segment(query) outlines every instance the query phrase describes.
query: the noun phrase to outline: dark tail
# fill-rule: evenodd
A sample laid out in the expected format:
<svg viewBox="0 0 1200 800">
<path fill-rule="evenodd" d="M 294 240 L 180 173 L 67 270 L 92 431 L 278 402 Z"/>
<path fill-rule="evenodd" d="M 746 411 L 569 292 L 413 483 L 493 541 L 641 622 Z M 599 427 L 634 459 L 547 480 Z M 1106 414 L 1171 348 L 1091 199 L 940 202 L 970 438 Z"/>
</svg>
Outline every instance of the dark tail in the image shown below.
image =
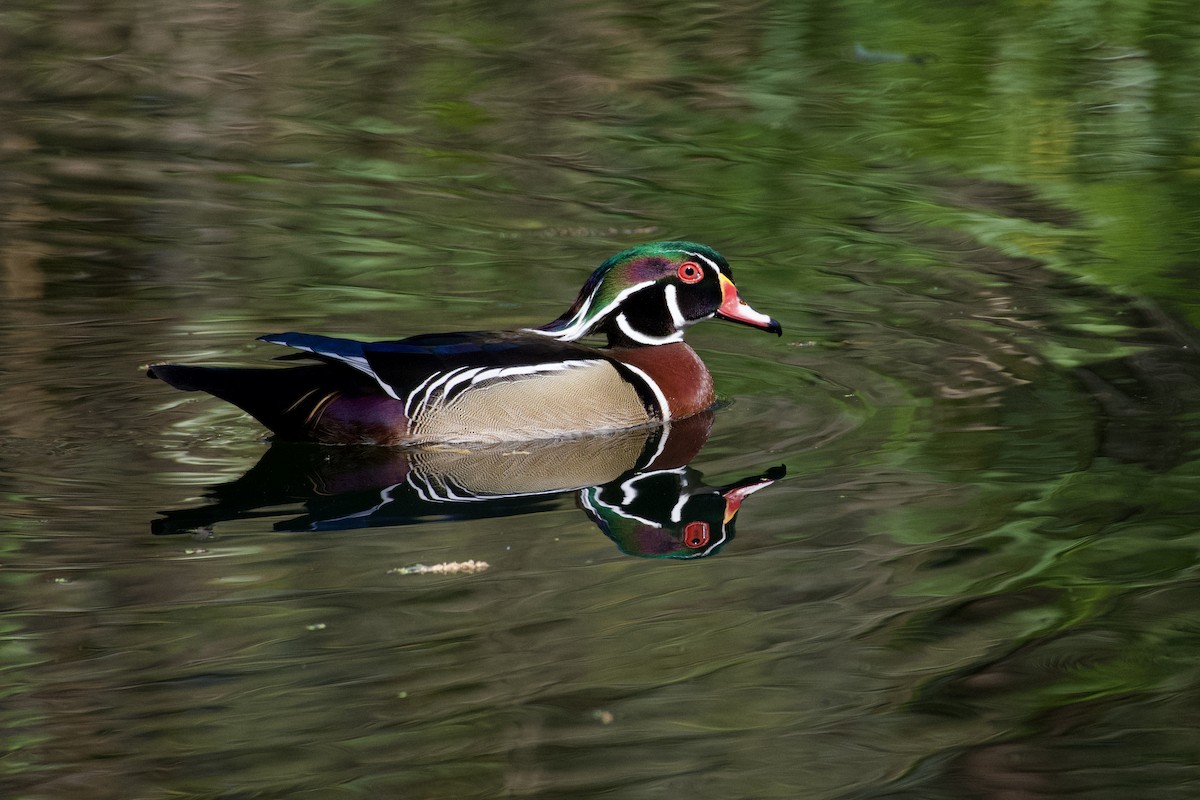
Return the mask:
<svg viewBox="0 0 1200 800">
<path fill-rule="evenodd" d="M 378 388 L 370 385 L 353 370 L 339 365 L 322 363 L 291 368 L 229 368 L 161 364 L 149 366 L 147 373 L 148 377 L 160 379 L 176 388 L 187 391 L 204 391 L 241 408 L 281 437 L 294 440 L 313 439 L 313 424 L 323 408 L 339 397 L 354 397 L 379 393 Z"/>
</svg>

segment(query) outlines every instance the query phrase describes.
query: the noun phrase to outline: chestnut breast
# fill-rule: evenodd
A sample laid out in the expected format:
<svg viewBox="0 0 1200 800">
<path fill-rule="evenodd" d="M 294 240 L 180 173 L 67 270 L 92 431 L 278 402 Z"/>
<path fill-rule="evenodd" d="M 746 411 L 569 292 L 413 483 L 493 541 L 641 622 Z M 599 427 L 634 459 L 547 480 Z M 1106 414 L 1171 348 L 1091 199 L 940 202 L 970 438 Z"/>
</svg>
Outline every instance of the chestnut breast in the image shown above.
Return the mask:
<svg viewBox="0 0 1200 800">
<path fill-rule="evenodd" d="M 611 357 L 643 372 L 657 385 L 667 404 L 664 415 L 668 419 L 678 419 L 691 416 L 711 407 L 715 402 L 711 375 L 702 360 L 686 343 L 679 342 L 666 345 L 624 348 L 612 348 L 604 351 Z"/>
</svg>

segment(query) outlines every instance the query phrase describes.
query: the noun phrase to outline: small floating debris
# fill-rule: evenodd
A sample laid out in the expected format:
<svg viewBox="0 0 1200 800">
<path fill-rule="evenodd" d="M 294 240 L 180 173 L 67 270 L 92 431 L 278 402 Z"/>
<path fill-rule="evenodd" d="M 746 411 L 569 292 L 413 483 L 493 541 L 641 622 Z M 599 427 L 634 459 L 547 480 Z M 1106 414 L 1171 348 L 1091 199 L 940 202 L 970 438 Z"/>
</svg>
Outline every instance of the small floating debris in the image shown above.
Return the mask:
<svg viewBox="0 0 1200 800">
<path fill-rule="evenodd" d="M 482 572 L 490 568 L 489 563 L 482 561 L 469 560 L 462 562 L 446 562 L 430 565 L 419 564 L 389 569 L 386 574 L 399 574 L 403 575 L 416 574 L 437 574 L 441 575 L 458 574 L 473 574 Z"/>
<path fill-rule="evenodd" d="M 471 454 L 472 450 L 464 447 L 447 444 L 431 444 L 433 445 L 422 446 L 417 449 L 428 452 L 447 453 L 466 455 Z"/>
</svg>

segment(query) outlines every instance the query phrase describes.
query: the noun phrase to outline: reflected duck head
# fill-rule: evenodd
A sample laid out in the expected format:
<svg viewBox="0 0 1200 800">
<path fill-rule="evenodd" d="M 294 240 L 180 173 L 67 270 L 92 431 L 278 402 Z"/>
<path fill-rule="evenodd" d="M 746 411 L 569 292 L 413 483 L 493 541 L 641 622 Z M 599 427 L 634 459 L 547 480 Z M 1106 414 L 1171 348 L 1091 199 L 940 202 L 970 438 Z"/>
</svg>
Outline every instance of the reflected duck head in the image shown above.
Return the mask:
<svg viewBox="0 0 1200 800">
<path fill-rule="evenodd" d="M 711 486 L 704 484 L 700 473 L 689 467 L 636 474 L 624 480 L 580 490 L 578 497 L 579 504 L 597 526 L 627 555 L 648 558 L 696 559 L 715 555 L 734 537 L 736 516 L 748 496 L 775 483 L 787 473 L 782 465 L 724 486 Z"/>
</svg>

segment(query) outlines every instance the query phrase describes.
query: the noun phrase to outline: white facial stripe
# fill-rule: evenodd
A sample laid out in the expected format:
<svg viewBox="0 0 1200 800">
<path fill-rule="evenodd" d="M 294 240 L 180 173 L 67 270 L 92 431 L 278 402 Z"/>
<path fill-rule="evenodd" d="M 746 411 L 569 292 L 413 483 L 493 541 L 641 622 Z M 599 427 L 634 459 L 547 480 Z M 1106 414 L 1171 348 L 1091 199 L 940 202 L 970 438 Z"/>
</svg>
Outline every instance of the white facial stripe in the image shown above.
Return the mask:
<svg viewBox="0 0 1200 800">
<path fill-rule="evenodd" d="M 624 302 L 630 295 L 647 287 L 654 285 L 656 281 L 646 281 L 622 290 L 611 302 L 599 311 L 593 314 L 588 313 L 593 299 L 603 283 L 599 285 L 567 327 L 560 331 L 550 331 L 533 328 L 524 330 L 558 339 L 564 341 L 572 341 L 583 336 L 589 327 Z"/>
<path fill-rule="evenodd" d="M 638 492 L 636 484 L 641 481 L 658 476 L 674 474 L 682 477 L 687 467 L 682 467 L 665 470 L 657 470 L 636 474 L 620 484 L 622 495 L 622 505 L 629 505 L 636 499 Z M 663 425 L 664 431 L 669 430 L 670 426 L 669 422 Z M 680 485 L 686 484 L 686 480 L 681 480 Z M 661 453 L 661 446 L 655 456 Z"/>
<path fill-rule="evenodd" d="M 624 367 L 633 372 L 641 378 L 654 395 L 659 406 L 663 422 L 672 419 L 672 413 L 666 397 L 657 383 L 650 378 L 648 374 L 639 368 L 627 363 L 622 362 Z"/>
<path fill-rule="evenodd" d="M 635 500 L 638 494 L 636 484 L 640 478 L 645 476 L 642 474 L 638 474 L 621 483 L 620 488 L 622 492 L 622 496 L 621 505 L 626 506 L 632 504 Z"/>
<path fill-rule="evenodd" d="M 689 255 L 703 262 L 719 274 L 721 274 L 721 271 L 719 267 L 713 260 L 702 254 L 691 251 L 681 250 L 668 251 Z"/>
<path fill-rule="evenodd" d="M 649 345 L 661 345 L 683 341 L 683 330 L 677 330 L 664 337 L 657 337 L 635 330 L 628 321 L 624 313 L 617 315 L 616 321 L 619 328 L 628 338 L 639 343 Z"/>
<path fill-rule="evenodd" d="M 674 326 L 677 330 L 685 327 L 687 323 L 682 313 L 678 303 L 676 286 L 673 284 L 667 284 L 664 291 L 667 307 L 672 319 Z"/>
<path fill-rule="evenodd" d="M 654 528 L 662 528 L 659 522 L 628 512 L 621 506 L 615 506 L 601 500 L 597 489 L 588 488 L 581 491 L 580 498 L 588 509 L 600 516 L 595 506 L 600 506 L 609 510 L 624 518 L 642 523 Z"/>
<path fill-rule="evenodd" d="M 602 281 L 595 288 L 589 296 L 585 300 L 580 309 L 570 321 L 564 331 L 578 327 L 588 317 L 588 313 L 594 300 L 602 285 Z"/>
<path fill-rule="evenodd" d="M 710 542 L 710 545 L 703 551 L 691 554 L 685 557 L 694 558 L 704 557 L 710 554 L 717 548 L 723 544 L 727 540 L 727 536 L 724 525 L 720 528 L 721 536 L 714 541 Z"/>
<path fill-rule="evenodd" d="M 689 495 L 681 493 L 681 494 L 677 502 L 673 508 L 670 515 L 670 521 L 678 523 L 682 518 L 683 507 L 690 498 Z"/>
</svg>

